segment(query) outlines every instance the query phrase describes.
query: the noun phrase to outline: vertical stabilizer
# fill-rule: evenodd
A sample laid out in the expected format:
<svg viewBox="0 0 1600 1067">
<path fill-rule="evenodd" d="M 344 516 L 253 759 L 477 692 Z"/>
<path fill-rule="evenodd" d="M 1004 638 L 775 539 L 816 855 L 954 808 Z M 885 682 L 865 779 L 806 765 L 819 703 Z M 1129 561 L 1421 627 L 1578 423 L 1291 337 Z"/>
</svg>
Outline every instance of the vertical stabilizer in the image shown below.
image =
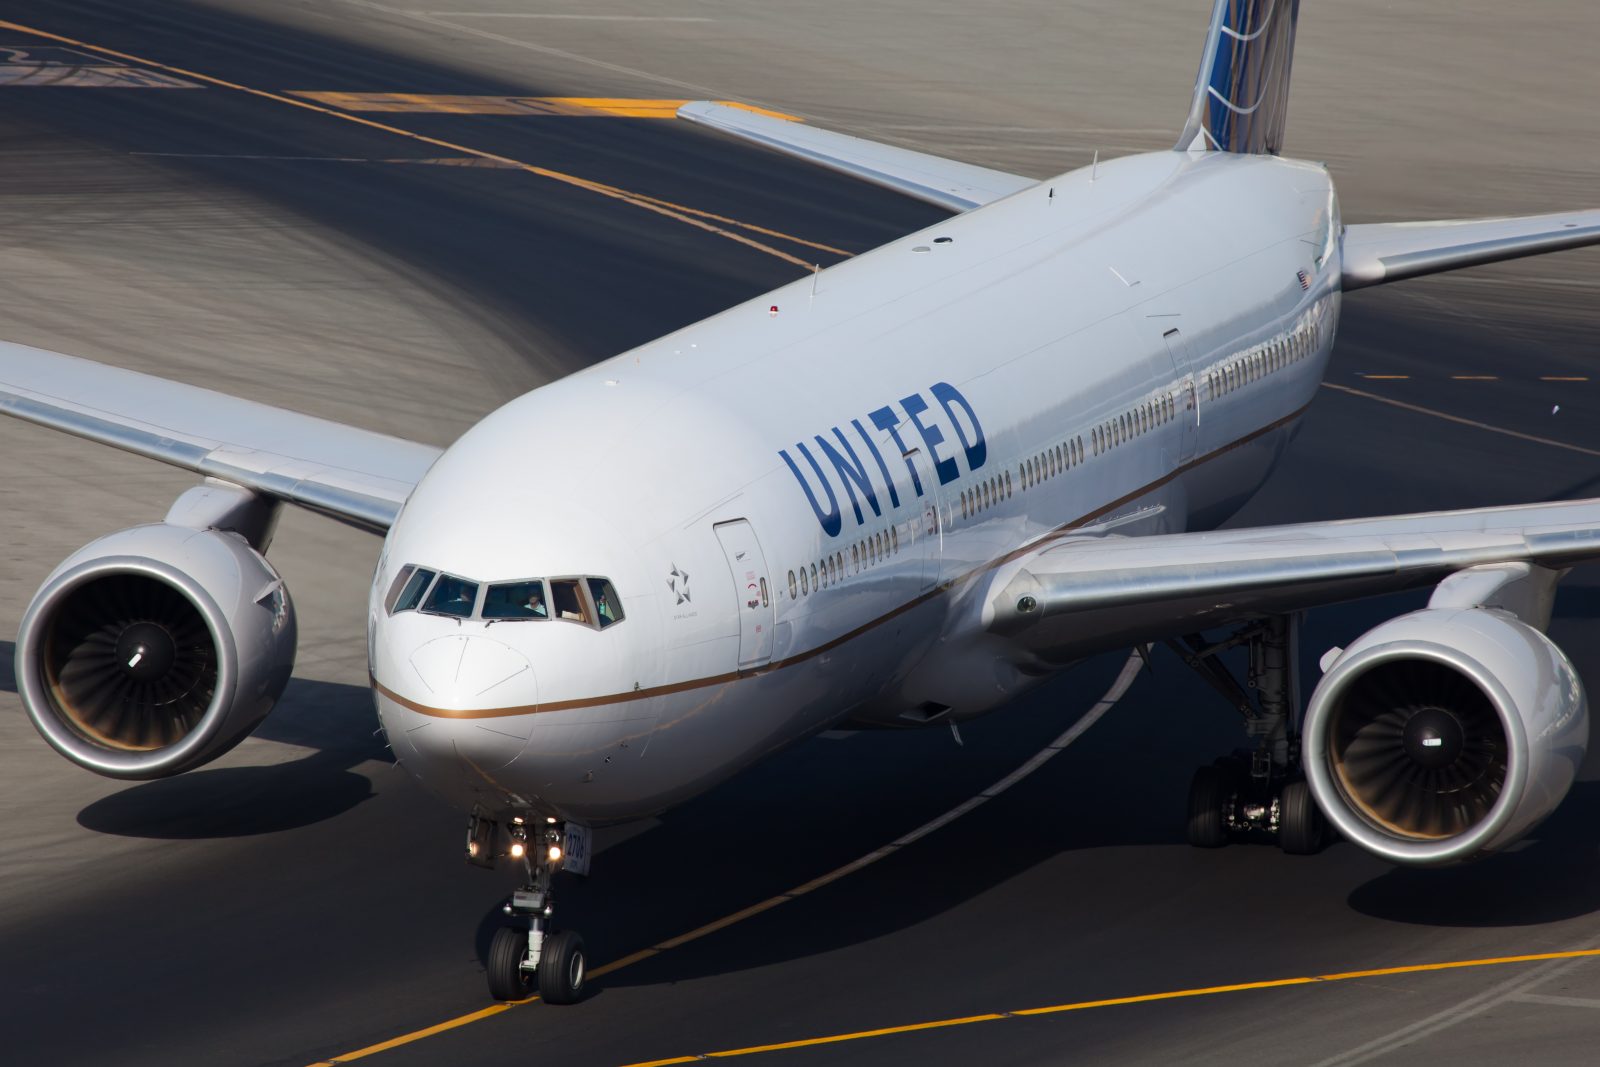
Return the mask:
<svg viewBox="0 0 1600 1067">
<path fill-rule="evenodd" d="M 1187 124 L 1176 148 L 1191 151 L 1222 151 L 1246 154 L 1279 154 L 1282 146 L 1299 0 L 1216 0 Z"/>
</svg>

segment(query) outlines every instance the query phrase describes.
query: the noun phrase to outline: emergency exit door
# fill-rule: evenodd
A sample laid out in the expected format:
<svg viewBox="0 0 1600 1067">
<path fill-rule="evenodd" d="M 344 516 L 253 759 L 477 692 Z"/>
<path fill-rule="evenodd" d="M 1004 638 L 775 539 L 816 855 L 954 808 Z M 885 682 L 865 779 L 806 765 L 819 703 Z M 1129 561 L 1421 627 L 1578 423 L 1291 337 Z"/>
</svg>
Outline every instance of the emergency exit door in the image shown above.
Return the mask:
<svg viewBox="0 0 1600 1067">
<path fill-rule="evenodd" d="M 771 659 L 775 606 L 764 556 L 748 521 L 740 519 L 715 525 L 714 530 L 725 553 L 736 594 L 740 620 L 739 671 L 747 671 L 766 664 Z"/>
</svg>

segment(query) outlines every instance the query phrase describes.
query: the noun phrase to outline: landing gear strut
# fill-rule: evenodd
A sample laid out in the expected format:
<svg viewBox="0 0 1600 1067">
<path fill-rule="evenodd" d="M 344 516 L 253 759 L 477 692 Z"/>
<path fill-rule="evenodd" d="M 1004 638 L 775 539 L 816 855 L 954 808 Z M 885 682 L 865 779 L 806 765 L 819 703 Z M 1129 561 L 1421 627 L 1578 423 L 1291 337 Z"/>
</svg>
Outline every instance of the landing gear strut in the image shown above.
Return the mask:
<svg viewBox="0 0 1600 1067">
<path fill-rule="evenodd" d="M 1238 839 L 1270 838 L 1289 854 L 1312 854 L 1324 847 L 1327 826 L 1309 791 L 1300 766 L 1300 706 L 1297 668 L 1298 616 L 1274 616 L 1245 627 L 1219 642 L 1209 644 L 1197 634 L 1167 645 L 1238 710 L 1254 746 L 1197 769 L 1190 787 L 1187 832 L 1188 841 L 1197 847 L 1216 848 Z M 1217 658 L 1220 653 L 1242 645 L 1249 648 L 1248 691 Z"/>
<path fill-rule="evenodd" d="M 576 931 L 554 929 L 552 922 L 554 903 L 551 882 L 563 859 L 564 828 L 553 819 L 532 827 L 519 816 L 508 827 L 511 841 L 509 855 L 522 861 L 527 879 L 502 908 L 515 922 L 497 929 L 490 946 L 486 968 L 490 995 L 499 1000 L 523 1000 L 537 993 L 546 1004 L 572 1004 L 582 996 L 586 975 L 586 958 L 583 941 Z M 469 833 L 469 842 L 483 837 L 476 817 Z"/>
</svg>

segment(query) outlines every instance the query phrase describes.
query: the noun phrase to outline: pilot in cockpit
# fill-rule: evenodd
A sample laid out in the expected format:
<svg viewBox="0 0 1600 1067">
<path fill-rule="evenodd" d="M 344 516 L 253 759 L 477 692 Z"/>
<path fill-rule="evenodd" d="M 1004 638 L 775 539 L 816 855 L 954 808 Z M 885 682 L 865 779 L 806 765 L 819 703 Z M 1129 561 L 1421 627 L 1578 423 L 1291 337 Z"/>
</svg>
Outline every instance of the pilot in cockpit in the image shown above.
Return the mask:
<svg viewBox="0 0 1600 1067">
<path fill-rule="evenodd" d="M 547 609 L 544 604 L 540 590 L 535 586 L 529 593 L 524 607 L 530 617 L 543 618 L 548 617 Z"/>
</svg>

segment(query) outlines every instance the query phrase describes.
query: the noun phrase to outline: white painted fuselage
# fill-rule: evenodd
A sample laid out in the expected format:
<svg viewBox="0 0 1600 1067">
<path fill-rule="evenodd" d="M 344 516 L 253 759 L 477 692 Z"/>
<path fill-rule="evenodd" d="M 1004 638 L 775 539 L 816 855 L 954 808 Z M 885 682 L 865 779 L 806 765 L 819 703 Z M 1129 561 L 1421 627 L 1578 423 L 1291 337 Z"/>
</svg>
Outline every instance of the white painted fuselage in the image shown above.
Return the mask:
<svg viewBox="0 0 1600 1067">
<path fill-rule="evenodd" d="M 1228 517 L 1264 481 L 1318 387 L 1338 322 L 1340 272 L 1337 201 L 1323 167 L 1265 156 L 1166 152 L 1128 158 L 1071 173 L 912 235 L 513 400 L 465 434 L 421 481 L 389 534 L 373 587 L 369 653 L 379 713 L 397 758 L 454 804 L 599 823 L 650 814 L 689 798 L 785 744 L 843 721 L 907 727 L 982 714 L 1049 676 L 1050 669 L 983 635 L 982 605 L 1003 565 L 1061 536 L 1128 536 L 1211 527 Z M 621 598 L 622 620 L 603 629 L 558 619 L 487 621 L 385 609 L 385 594 L 405 564 L 489 583 L 537 577 L 605 576 Z M 1082 655 L 1100 646 L 1085 632 Z"/>
</svg>

